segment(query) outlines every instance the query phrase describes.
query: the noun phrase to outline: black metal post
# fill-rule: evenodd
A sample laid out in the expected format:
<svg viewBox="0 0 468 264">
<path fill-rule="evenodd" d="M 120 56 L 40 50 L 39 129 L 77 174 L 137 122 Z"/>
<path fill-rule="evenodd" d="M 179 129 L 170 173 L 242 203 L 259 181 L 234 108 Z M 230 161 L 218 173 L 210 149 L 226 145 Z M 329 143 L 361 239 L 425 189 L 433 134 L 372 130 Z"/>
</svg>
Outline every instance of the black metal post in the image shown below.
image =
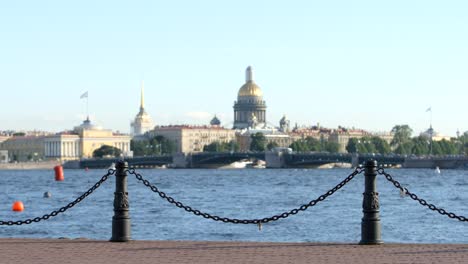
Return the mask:
<svg viewBox="0 0 468 264">
<path fill-rule="evenodd" d="M 115 176 L 116 182 L 116 187 L 114 195 L 114 215 L 112 219 L 112 235 L 111 242 L 126 242 L 130 240 L 130 227 L 129 204 L 127 188 L 127 175 L 126 171 L 128 167 L 127 162 L 122 161 L 118 161 L 116 165 L 116 172 Z"/>
<path fill-rule="evenodd" d="M 368 160 L 365 165 L 365 190 L 363 194 L 363 216 L 361 226 L 361 240 L 359 244 L 364 244 L 368 245 L 377 244 L 382 244 L 383 242 L 381 239 L 381 229 L 379 211 L 379 199 L 377 190 L 376 186 L 377 164 L 376 160 Z"/>
</svg>

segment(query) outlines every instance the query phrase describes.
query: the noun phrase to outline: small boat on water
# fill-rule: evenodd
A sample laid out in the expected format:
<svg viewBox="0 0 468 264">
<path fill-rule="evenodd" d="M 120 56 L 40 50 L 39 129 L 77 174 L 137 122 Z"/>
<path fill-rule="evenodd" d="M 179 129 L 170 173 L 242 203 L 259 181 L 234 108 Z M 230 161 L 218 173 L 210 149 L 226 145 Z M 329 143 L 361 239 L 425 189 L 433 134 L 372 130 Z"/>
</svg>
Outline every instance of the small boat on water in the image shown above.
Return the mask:
<svg viewBox="0 0 468 264">
<path fill-rule="evenodd" d="M 441 172 L 438 166 L 436 166 L 435 171 L 436 174 L 440 174 Z"/>
</svg>

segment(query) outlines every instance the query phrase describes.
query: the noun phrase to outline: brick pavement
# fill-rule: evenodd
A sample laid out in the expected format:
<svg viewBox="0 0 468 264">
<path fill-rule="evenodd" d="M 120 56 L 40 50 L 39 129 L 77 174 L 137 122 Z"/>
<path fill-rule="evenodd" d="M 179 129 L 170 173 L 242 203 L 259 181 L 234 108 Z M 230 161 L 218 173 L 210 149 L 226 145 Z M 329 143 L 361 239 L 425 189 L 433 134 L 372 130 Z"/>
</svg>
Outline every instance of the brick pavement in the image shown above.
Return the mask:
<svg viewBox="0 0 468 264">
<path fill-rule="evenodd" d="M 364 246 L 349 244 L 311 243 L 267 243 L 245 242 L 204 242 L 182 241 L 133 241 L 126 243 L 115 243 L 83 239 L 0 239 L 0 264 L 37 264 L 44 263 L 51 264 L 100 263 L 105 264 L 136 263 L 140 264 L 153 263 L 227 263 L 232 264 L 243 263 L 295 263 L 421 263 L 468 263 L 468 245 L 462 244 L 387 244 L 375 246 Z"/>
</svg>

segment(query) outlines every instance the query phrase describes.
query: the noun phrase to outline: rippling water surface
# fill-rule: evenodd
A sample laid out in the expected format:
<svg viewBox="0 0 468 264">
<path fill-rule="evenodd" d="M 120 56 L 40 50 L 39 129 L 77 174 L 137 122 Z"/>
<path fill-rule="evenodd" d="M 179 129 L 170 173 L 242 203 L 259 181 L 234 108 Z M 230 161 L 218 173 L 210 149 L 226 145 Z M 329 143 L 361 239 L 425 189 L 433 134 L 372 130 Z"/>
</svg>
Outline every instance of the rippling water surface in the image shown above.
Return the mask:
<svg viewBox="0 0 468 264">
<path fill-rule="evenodd" d="M 186 212 L 169 204 L 131 176 L 128 177 L 132 239 L 143 240 L 279 241 L 300 242 L 356 242 L 360 240 L 362 209 L 362 193 L 364 189 L 364 177 L 362 173 L 328 199 L 294 216 L 264 225 L 261 232 L 256 225 L 237 225 L 215 222 Z M 178 170 L 137 170 L 147 179 L 169 195 L 195 209 L 225 217 L 238 218 L 263 218 L 294 209 L 326 192 L 345 178 L 353 170 L 341 169 L 320 170 L 316 169 L 302 169 Z M 44 170 L 10 171 L 2 170 L 0 174 L 0 220 L 5 221 L 39 217 L 68 204 L 97 182 L 107 172 L 103 170 L 65 170 L 65 182 L 54 182 L 53 171 Z M 398 190 L 382 176 L 378 176 L 378 190 L 380 194 L 382 236 L 383 242 L 468 243 L 468 225 L 431 211 L 409 198 L 401 198 Z M 48 220 L 21 226 L 0 226 L 0 237 L 67 238 L 82 237 L 107 240 L 111 237 L 111 227 L 113 212 L 113 195 L 115 183 L 113 176 L 86 199 L 66 212 Z M 458 214 L 468 216 L 468 171 L 448 170 L 437 174 L 432 170 L 395 169 L 387 171 L 411 191 L 430 202 Z M 14 200 L 21 200 L 25 206 L 25 211 L 20 213 L 10 211 Z M 45 191 L 51 192 L 52 197 L 47 199 L 42 196 Z"/>
</svg>

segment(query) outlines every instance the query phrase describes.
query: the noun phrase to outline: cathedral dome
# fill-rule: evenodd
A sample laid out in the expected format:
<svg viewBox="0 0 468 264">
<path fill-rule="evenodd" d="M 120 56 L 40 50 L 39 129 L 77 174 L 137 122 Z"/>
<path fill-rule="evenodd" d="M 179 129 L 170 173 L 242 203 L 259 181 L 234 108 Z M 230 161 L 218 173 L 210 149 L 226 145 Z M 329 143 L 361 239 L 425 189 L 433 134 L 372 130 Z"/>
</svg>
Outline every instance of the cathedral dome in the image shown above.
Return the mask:
<svg viewBox="0 0 468 264">
<path fill-rule="evenodd" d="M 249 66 L 246 70 L 246 83 L 240 88 L 238 93 L 238 97 L 262 97 L 263 93 L 260 88 L 253 80 L 253 74 L 251 66 Z"/>
<path fill-rule="evenodd" d="M 243 85 L 239 90 L 238 95 L 238 97 L 245 97 L 249 96 L 260 97 L 264 96 L 259 86 L 252 81 L 249 81 Z"/>
<path fill-rule="evenodd" d="M 221 124 L 220 120 L 218 119 L 216 115 L 215 115 L 211 121 L 210 120 L 210 125 L 213 126 L 220 126 Z"/>
<path fill-rule="evenodd" d="M 74 130 L 76 131 L 91 130 L 102 130 L 104 129 L 100 126 L 92 124 L 88 116 L 87 119 L 83 121 L 83 123 L 75 128 Z"/>
</svg>

